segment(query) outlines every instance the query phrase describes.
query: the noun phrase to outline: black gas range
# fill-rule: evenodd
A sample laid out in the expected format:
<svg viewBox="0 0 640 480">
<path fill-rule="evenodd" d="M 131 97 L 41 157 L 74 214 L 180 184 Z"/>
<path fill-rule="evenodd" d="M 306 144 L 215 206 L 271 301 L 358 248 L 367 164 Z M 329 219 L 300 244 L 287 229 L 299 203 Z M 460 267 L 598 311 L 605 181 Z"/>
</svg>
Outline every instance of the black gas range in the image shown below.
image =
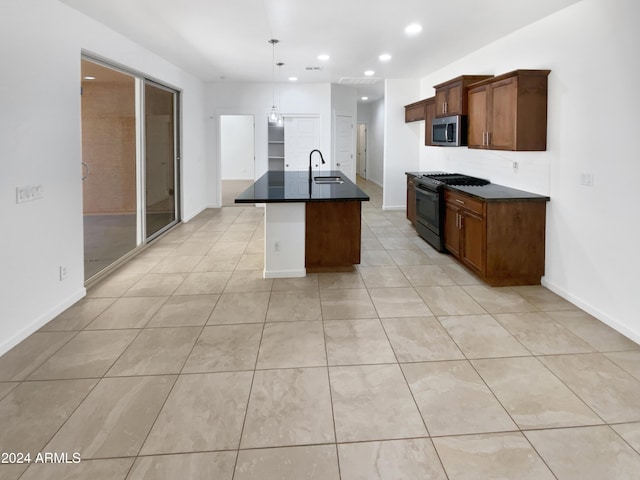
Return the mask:
<svg viewBox="0 0 640 480">
<path fill-rule="evenodd" d="M 414 181 L 416 196 L 416 229 L 419 235 L 440 252 L 445 251 L 443 234 L 444 230 L 445 203 L 444 198 L 444 186 L 448 185 L 457 186 L 481 186 L 489 184 L 488 180 L 457 173 L 435 172 L 427 172 L 415 177 Z"/>
</svg>

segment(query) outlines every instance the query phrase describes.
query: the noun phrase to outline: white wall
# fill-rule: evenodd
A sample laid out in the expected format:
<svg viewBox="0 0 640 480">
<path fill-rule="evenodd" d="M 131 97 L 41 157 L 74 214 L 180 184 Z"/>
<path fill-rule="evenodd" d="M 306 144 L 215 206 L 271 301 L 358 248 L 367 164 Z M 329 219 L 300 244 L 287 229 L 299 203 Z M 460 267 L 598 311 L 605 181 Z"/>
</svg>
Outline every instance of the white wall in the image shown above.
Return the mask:
<svg viewBox="0 0 640 480">
<path fill-rule="evenodd" d="M 420 132 L 419 125 L 414 123 L 405 124 L 404 105 L 415 102 L 419 94 L 419 82 L 414 79 L 390 79 L 385 81 L 385 117 L 383 201 L 383 209 L 406 209 L 406 171 L 416 171 L 419 163 L 419 146 Z M 423 126 L 425 122 L 418 122 Z"/>
<path fill-rule="evenodd" d="M 0 57 L 2 61 L 1 80 L 4 94 L 0 96 L 0 144 L 3 148 L 0 181 L 0 216 L 3 220 L 0 238 L 0 303 L 2 310 L 0 321 L 0 355 L 79 299 L 84 295 L 81 169 L 80 62 L 82 49 L 149 75 L 182 90 L 183 170 L 183 217 L 189 218 L 205 206 L 207 186 L 204 182 L 206 147 L 204 139 L 204 86 L 200 81 L 87 17 L 54 0 L 3 0 L 0 12 Z M 43 185 L 44 199 L 16 205 L 16 186 Z M 68 272 L 67 280 L 59 281 L 59 265 L 66 265 Z"/>
<path fill-rule="evenodd" d="M 358 110 L 357 99 L 357 90 L 351 86 L 331 84 L 331 91 L 332 131 L 332 158 L 336 158 L 336 147 L 335 142 L 336 136 L 335 132 L 336 126 L 336 115 L 352 116 L 351 148 L 352 154 L 352 166 L 349 170 L 354 173 L 351 180 L 355 182 L 356 162 L 356 153 L 357 131 L 355 127 L 357 123 Z M 337 170 L 342 169 L 332 164 L 332 167 Z"/>
<path fill-rule="evenodd" d="M 385 102 L 383 98 L 371 103 L 370 107 L 371 115 L 371 122 L 368 131 L 369 136 L 368 141 L 369 148 L 368 152 L 368 166 L 367 179 L 377 184 L 382 187 L 384 180 L 384 152 L 385 130 Z"/>
<path fill-rule="evenodd" d="M 640 300 L 637 277 L 640 266 L 637 243 L 640 235 L 640 218 L 635 207 L 640 173 L 637 137 L 639 130 L 640 91 L 635 84 L 640 70 L 640 57 L 637 50 L 640 43 L 640 3 L 634 0 L 584 0 L 500 40 L 421 80 L 421 99 L 433 95 L 432 85 L 461 74 L 500 74 L 519 68 L 550 69 L 548 108 L 548 148 L 546 152 L 514 152 L 482 151 L 463 148 L 421 147 L 420 170 L 438 169 L 464 172 L 488 178 L 494 182 L 552 196 L 547 215 L 546 272 L 544 284 L 636 341 L 640 343 Z M 594 174 L 594 187 L 580 186 L 581 173 Z M 512 173 L 511 160 L 519 161 L 519 173 Z"/>
<path fill-rule="evenodd" d="M 267 119 L 273 103 L 273 83 L 227 83 L 221 82 L 206 84 L 206 109 L 209 120 L 207 127 L 209 143 L 208 147 L 212 153 L 207 182 L 218 183 L 220 167 L 219 116 L 225 114 L 247 114 L 255 116 L 255 178 L 262 176 L 268 169 L 267 146 Z M 301 115 L 316 114 L 320 116 L 320 148 L 326 161 L 331 162 L 331 84 L 279 84 L 276 89 L 276 104 L 281 114 L 288 115 Z M 209 206 L 219 206 L 221 201 L 219 190 L 210 190 L 207 202 Z"/>
<path fill-rule="evenodd" d="M 221 170 L 221 180 L 245 180 L 254 179 L 254 117 L 251 115 L 222 115 L 220 118 L 220 130 Z"/>
</svg>

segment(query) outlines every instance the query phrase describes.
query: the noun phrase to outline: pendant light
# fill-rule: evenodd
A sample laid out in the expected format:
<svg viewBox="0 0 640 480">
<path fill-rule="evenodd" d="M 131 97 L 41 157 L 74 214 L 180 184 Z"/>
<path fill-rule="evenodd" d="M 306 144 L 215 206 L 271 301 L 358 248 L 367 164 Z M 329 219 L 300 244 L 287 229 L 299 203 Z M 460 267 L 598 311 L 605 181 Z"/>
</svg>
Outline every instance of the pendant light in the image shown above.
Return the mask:
<svg viewBox="0 0 640 480">
<path fill-rule="evenodd" d="M 280 117 L 275 102 L 275 45 L 280 41 L 276 39 L 271 39 L 268 41 L 272 46 L 272 71 L 273 93 L 273 99 L 272 108 L 269 117 L 269 122 L 273 123 L 277 123 Z"/>
<path fill-rule="evenodd" d="M 278 68 L 278 82 L 280 89 L 279 87 L 278 94 L 278 102 L 279 104 L 280 102 L 282 106 L 281 97 L 281 67 L 285 64 L 282 62 L 281 62 L 276 63 L 276 64 Z M 277 125 L 282 127 L 283 123 L 283 115 L 278 113 L 277 116 Z"/>
</svg>

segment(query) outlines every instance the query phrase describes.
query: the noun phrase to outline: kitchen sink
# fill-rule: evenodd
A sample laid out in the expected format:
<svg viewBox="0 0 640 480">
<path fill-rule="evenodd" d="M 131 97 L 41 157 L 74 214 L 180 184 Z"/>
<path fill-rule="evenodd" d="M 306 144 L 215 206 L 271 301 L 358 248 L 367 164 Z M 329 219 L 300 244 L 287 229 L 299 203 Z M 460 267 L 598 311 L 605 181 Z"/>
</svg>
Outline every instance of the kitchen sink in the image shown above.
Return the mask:
<svg viewBox="0 0 640 480">
<path fill-rule="evenodd" d="M 339 176 L 315 176 L 314 178 L 314 182 L 320 184 L 340 184 L 344 183 L 344 180 Z"/>
</svg>

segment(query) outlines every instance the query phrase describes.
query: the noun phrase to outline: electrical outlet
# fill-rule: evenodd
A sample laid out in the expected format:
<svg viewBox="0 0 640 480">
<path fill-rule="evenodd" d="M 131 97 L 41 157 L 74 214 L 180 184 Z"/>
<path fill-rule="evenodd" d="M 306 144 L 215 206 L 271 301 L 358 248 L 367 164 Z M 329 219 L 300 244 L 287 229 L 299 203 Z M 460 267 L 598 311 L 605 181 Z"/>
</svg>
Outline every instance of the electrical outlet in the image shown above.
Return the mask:
<svg viewBox="0 0 640 480">
<path fill-rule="evenodd" d="M 16 187 L 16 203 L 23 203 L 42 198 L 44 193 L 43 185 L 35 185 L 37 186 L 32 186 Z"/>
<path fill-rule="evenodd" d="M 280 250 L 280 242 L 279 240 L 275 240 L 274 243 L 274 251 L 279 252 Z"/>
<path fill-rule="evenodd" d="M 593 186 L 593 174 L 587 173 L 581 173 L 580 176 L 580 185 L 587 186 Z"/>
<path fill-rule="evenodd" d="M 518 173 L 519 171 L 519 163 L 517 161 L 513 161 L 512 163 L 512 167 L 513 173 Z"/>
<path fill-rule="evenodd" d="M 67 277 L 68 273 L 67 267 L 62 265 L 60 265 L 59 270 L 59 279 L 60 281 L 64 281 Z"/>
</svg>

